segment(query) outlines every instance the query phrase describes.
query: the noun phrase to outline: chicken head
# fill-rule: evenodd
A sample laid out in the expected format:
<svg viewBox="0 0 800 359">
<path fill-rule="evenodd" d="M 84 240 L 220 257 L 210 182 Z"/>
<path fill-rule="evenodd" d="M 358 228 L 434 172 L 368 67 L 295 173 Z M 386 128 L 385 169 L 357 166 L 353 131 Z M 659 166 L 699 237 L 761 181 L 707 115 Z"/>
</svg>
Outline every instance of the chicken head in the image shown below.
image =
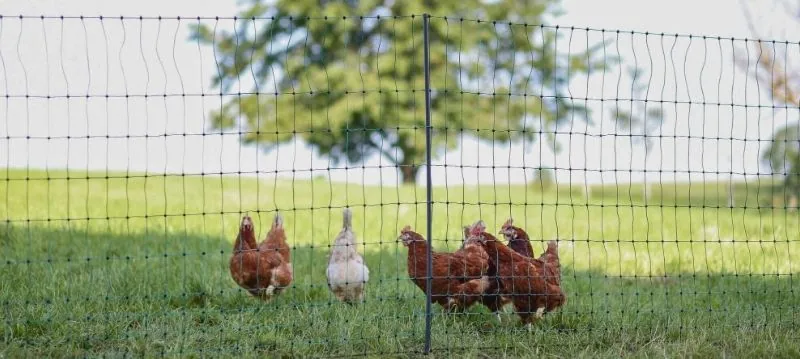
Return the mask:
<svg viewBox="0 0 800 359">
<path fill-rule="evenodd" d="M 407 225 L 402 229 L 398 240 L 403 242 L 403 244 L 407 246 L 416 241 L 425 241 L 425 239 L 419 234 L 413 231 L 409 225 Z"/>
<path fill-rule="evenodd" d="M 480 241 L 484 232 L 485 232 L 486 226 L 482 220 L 478 220 L 477 222 L 472 225 L 468 227 L 468 240 L 476 240 Z"/>
<path fill-rule="evenodd" d="M 251 232 L 254 230 L 254 226 L 253 222 L 251 218 L 247 213 L 242 219 L 240 227 L 240 231 L 243 232 Z"/>
<path fill-rule="evenodd" d="M 464 227 L 465 235 L 464 243 L 462 247 L 470 243 L 480 242 L 482 235 L 485 231 L 486 227 L 485 223 L 481 220 L 479 220 L 472 225 Z"/>
<path fill-rule="evenodd" d="M 507 241 L 510 241 L 514 239 L 517 239 L 518 234 L 516 229 L 513 225 L 513 219 L 509 218 L 503 225 L 500 230 L 499 234 L 501 234 L 505 237 Z"/>
</svg>

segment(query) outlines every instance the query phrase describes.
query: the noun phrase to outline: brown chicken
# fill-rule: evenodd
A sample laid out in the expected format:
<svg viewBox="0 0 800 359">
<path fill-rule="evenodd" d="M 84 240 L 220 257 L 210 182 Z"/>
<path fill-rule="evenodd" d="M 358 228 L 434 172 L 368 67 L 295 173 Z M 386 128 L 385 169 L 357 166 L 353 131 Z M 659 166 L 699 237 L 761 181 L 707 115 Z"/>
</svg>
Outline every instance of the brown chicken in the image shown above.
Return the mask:
<svg viewBox="0 0 800 359">
<path fill-rule="evenodd" d="M 559 285 L 548 283 L 543 261 L 526 257 L 512 250 L 489 233 L 473 231 L 470 235 L 478 237 L 488 254 L 491 261 L 496 265 L 500 284 L 500 290 L 503 295 L 510 297 L 517 313 L 521 319 L 522 323 L 529 326 L 534 320 L 542 317 L 544 313 L 552 311 L 563 305 L 567 299 Z"/>
<path fill-rule="evenodd" d="M 283 226 L 283 218 L 277 213 L 265 240 L 258 244 L 256 243 L 254 225 L 252 219 L 248 216 L 244 216 L 241 223 L 239 233 L 235 242 L 233 255 L 230 260 L 230 272 L 235 282 L 254 296 L 266 300 L 279 293 L 291 283 L 293 274 L 289 247 L 286 242 L 285 232 Z"/>
<path fill-rule="evenodd" d="M 479 301 L 490 284 L 487 274 L 488 266 L 484 252 L 473 246 L 469 246 L 455 253 L 442 253 L 432 252 L 432 266 L 431 295 L 432 301 L 439 304 L 447 311 L 462 310 L 467 308 Z M 430 249 L 425 239 L 419 234 L 411 230 L 410 226 L 405 226 L 398 237 L 408 249 L 407 267 L 410 278 L 426 294 L 427 260 Z"/>
<path fill-rule="evenodd" d="M 508 247 L 520 254 L 533 259 L 533 251 L 528 234 L 522 229 L 513 225 L 513 219 L 508 219 L 501 228 L 500 232 L 506 239 L 508 243 Z M 545 264 L 545 272 L 548 283 L 553 283 L 557 285 L 561 283 L 560 263 L 558 253 L 558 247 L 556 241 L 549 242 L 545 251 L 538 259 Z"/>
<path fill-rule="evenodd" d="M 560 286 L 561 284 L 560 262 L 558 252 L 558 245 L 556 241 L 549 241 L 545 252 L 539 257 L 539 261 L 544 263 L 545 272 L 548 283 L 554 284 Z"/>
<path fill-rule="evenodd" d="M 480 302 L 495 314 L 496 318 L 501 321 L 500 313 L 503 307 L 510 303 L 510 298 L 501 295 L 500 283 L 497 277 L 497 271 L 493 262 L 489 260 L 488 254 L 481 244 L 478 236 L 472 236 L 470 232 L 480 233 L 484 232 L 486 227 L 484 222 L 480 220 L 473 225 L 464 227 L 464 238 L 461 251 L 468 250 L 473 253 L 475 258 L 479 258 L 481 262 L 482 266 L 486 267 L 486 272 L 490 282 L 489 285 L 483 293 Z"/>
<path fill-rule="evenodd" d="M 533 249 L 528 236 L 526 232 L 520 228 L 513 226 L 513 221 L 510 217 L 501 227 L 500 234 L 503 234 L 507 241 L 509 248 L 522 255 L 530 258 L 534 258 Z"/>
</svg>

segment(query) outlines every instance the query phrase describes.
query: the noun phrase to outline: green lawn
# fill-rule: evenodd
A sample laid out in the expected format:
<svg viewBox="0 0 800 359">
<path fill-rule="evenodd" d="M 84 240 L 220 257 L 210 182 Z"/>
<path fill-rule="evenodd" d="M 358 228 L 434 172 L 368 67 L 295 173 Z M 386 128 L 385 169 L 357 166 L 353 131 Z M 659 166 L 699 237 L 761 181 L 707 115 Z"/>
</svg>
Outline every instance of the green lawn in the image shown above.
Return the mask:
<svg viewBox="0 0 800 359">
<path fill-rule="evenodd" d="M 408 223 L 425 233 L 425 190 L 421 187 L 365 187 L 323 182 L 225 177 L 153 176 L 95 173 L 0 170 L 0 301 L 2 305 L 0 357 L 77 356 L 223 356 L 330 356 L 365 353 L 375 356 L 418 356 L 423 344 L 425 296 L 407 279 L 405 249 L 395 241 L 399 229 Z M 482 218 L 495 229 L 510 215 L 531 234 L 537 252 L 543 248 L 543 241 L 559 237 L 567 306 L 537 324 L 533 333 L 523 332 L 510 312 L 499 323 L 484 308 L 476 306 L 464 315 L 445 316 L 436 306 L 433 327 L 433 357 L 453 355 L 599 357 L 639 356 L 752 357 L 799 357 L 800 285 L 795 286 L 800 260 L 800 214 L 765 207 L 762 193 L 770 193 L 771 185 L 757 182 L 734 185 L 737 208 L 728 208 L 723 184 L 691 185 L 667 184 L 654 188 L 645 203 L 640 186 L 602 186 L 593 187 L 588 201 L 580 191 L 563 187 L 543 192 L 536 186 L 434 188 L 434 242 L 440 250 L 459 246 L 462 225 Z M 285 215 L 295 272 L 294 286 L 269 304 L 257 301 L 240 291 L 229 276 L 227 265 L 242 211 L 252 214 L 261 237 L 276 208 Z M 341 226 L 341 208 L 347 204 L 354 209 L 354 222 L 371 274 L 366 304 L 351 307 L 334 301 L 325 284 L 328 246 Z"/>
</svg>

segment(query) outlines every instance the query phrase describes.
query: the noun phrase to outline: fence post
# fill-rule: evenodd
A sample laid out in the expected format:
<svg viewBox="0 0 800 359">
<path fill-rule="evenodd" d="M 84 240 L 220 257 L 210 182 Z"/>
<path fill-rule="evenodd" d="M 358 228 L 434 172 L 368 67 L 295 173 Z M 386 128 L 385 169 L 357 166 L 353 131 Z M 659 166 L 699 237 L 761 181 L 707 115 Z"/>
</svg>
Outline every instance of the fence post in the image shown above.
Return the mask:
<svg viewBox="0 0 800 359">
<path fill-rule="evenodd" d="M 430 76 L 430 65 L 429 22 L 429 16 L 426 12 L 423 16 L 423 36 L 424 58 L 423 65 L 424 69 L 425 93 L 425 126 L 426 148 L 426 186 L 427 196 L 426 200 L 427 210 L 427 239 L 428 243 L 426 287 L 426 308 L 424 354 L 430 353 L 431 347 L 432 302 L 431 288 L 432 276 L 432 190 L 431 151 L 432 134 L 431 121 L 431 99 Z"/>
</svg>

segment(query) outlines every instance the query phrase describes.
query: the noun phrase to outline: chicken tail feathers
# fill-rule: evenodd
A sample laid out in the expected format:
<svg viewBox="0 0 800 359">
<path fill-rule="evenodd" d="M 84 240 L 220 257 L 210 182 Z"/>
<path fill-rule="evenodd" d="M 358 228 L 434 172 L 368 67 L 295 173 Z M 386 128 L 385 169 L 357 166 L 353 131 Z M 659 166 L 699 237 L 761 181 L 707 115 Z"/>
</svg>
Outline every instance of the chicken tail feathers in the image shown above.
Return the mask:
<svg viewBox="0 0 800 359">
<path fill-rule="evenodd" d="M 274 229 L 279 228 L 283 228 L 283 219 L 282 215 L 278 212 L 276 212 L 272 225 L 273 230 Z"/>
<path fill-rule="evenodd" d="M 558 255 L 558 243 L 555 241 L 549 241 L 547 245 L 547 249 L 546 249 L 545 253 L 552 255 Z"/>
<path fill-rule="evenodd" d="M 344 208 L 343 213 L 343 229 L 350 230 L 352 229 L 352 212 L 350 208 Z"/>
</svg>

